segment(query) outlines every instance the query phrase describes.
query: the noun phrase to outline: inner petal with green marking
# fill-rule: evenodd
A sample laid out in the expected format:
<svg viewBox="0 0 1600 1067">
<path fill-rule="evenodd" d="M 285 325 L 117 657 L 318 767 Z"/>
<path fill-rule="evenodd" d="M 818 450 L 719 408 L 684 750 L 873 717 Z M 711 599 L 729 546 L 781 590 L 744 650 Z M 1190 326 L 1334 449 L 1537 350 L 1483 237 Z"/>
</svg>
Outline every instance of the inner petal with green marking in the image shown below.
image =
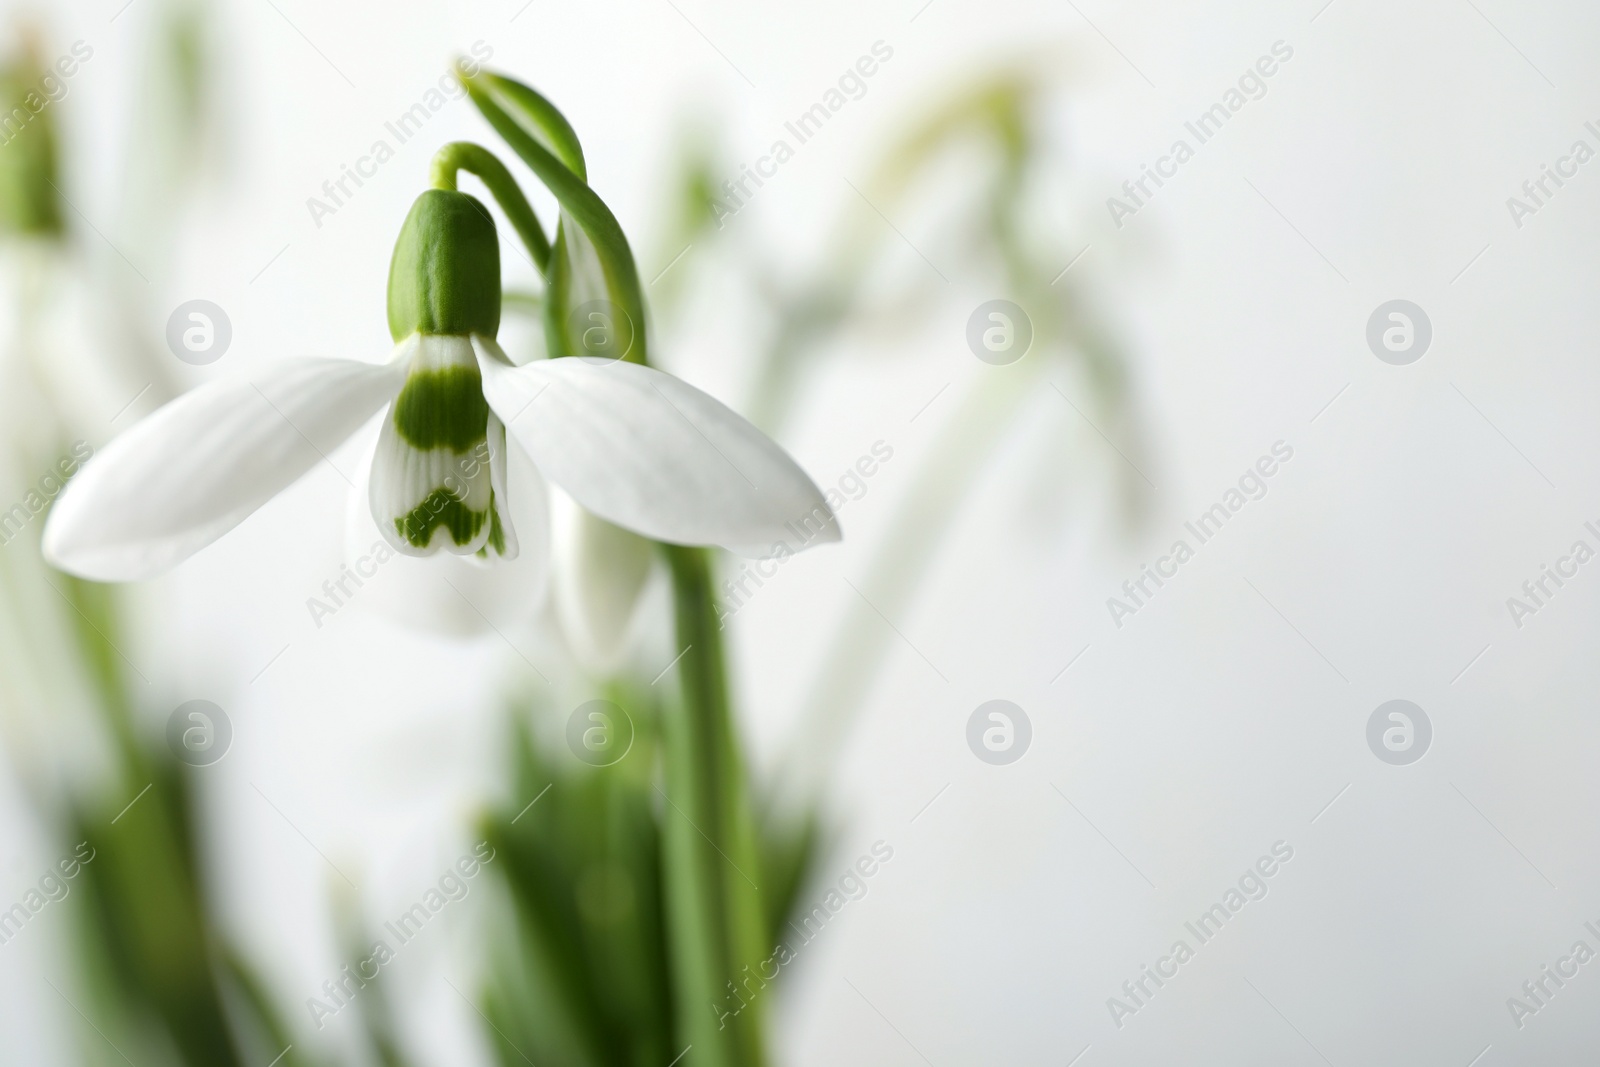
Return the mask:
<svg viewBox="0 0 1600 1067">
<path fill-rule="evenodd" d="M 397 551 L 425 556 L 441 548 L 462 555 L 489 549 L 504 555 L 505 537 L 491 469 L 490 417 L 474 352 L 468 337 L 416 334 L 402 341 L 395 356 L 408 362 L 408 377 L 384 422 L 372 468 L 370 502 L 377 525 Z M 504 448 L 497 440 L 494 452 Z"/>
</svg>

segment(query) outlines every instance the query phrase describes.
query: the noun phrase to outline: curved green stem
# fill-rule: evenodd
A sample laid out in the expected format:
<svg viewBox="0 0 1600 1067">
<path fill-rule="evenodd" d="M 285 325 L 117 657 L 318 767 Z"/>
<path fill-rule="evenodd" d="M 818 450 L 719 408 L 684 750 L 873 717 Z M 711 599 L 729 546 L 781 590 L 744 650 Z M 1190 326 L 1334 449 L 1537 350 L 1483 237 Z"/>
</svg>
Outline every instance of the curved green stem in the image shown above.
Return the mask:
<svg viewBox="0 0 1600 1067">
<path fill-rule="evenodd" d="M 485 148 L 470 142 L 451 142 L 440 148 L 433 157 L 430 168 L 430 180 L 433 187 L 453 191 L 457 189 L 457 172 L 464 170 L 479 177 L 508 217 L 528 250 L 542 276 L 548 276 L 551 253 L 551 246 L 533 208 L 508 170 L 499 159 Z"/>
</svg>

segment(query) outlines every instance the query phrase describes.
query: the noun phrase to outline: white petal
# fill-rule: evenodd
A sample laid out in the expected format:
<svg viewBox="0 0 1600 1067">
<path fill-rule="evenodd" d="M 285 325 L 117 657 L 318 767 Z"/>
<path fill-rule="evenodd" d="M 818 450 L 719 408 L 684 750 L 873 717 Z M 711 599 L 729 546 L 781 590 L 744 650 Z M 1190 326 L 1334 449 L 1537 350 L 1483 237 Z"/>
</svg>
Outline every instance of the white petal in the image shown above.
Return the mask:
<svg viewBox="0 0 1600 1067">
<path fill-rule="evenodd" d="M 486 398 L 546 477 L 593 514 L 653 539 L 678 544 L 719 545 L 745 555 L 768 556 L 839 539 L 838 525 L 820 490 L 773 440 L 713 398 L 667 374 L 632 363 L 566 357 L 511 367 L 494 342 L 475 337 Z"/>
<path fill-rule="evenodd" d="M 86 578 L 105 581 L 139 580 L 160 574 L 214 541 L 324 458 L 326 452 L 344 440 L 396 393 L 404 371 L 398 364 L 374 365 L 342 360 L 284 360 L 248 380 L 211 383 L 170 402 L 109 444 L 71 481 L 53 507 L 43 540 L 46 556 L 55 566 Z"/>
<path fill-rule="evenodd" d="M 559 617 L 574 654 L 587 669 L 596 674 L 608 674 L 621 660 L 641 596 L 650 575 L 655 550 L 650 542 L 583 509 L 564 492 L 553 488 L 550 494 L 552 518 L 553 590 Z"/>
<path fill-rule="evenodd" d="M 507 481 L 508 518 L 517 531 L 520 550 L 515 561 L 440 553 L 424 558 L 394 553 L 375 524 L 368 501 L 368 474 L 362 473 L 348 509 L 346 555 L 352 566 L 364 556 L 380 562 L 365 569 L 375 571 L 349 600 L 363 611 L 369 611 L 416 630 L 454 636 L 471 636 L 511 627 L 535 617 L 545 600 L 549 568 L 549 527 L 545 489 L 530 459 L 518 448 L 510 448 Z"/>
</svg>

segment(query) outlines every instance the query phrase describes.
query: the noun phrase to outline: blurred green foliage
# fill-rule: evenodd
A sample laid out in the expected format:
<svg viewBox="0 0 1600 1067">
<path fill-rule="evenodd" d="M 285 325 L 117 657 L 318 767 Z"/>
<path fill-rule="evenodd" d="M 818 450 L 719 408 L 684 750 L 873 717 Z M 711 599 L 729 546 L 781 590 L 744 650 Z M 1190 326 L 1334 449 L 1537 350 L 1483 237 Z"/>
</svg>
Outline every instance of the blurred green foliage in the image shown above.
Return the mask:
<svg viewBox="0 0 1600 1067">
<path fill-rule="evenodd" d="M 663 710 L 660 697 L 642 682 L 613 681 L 603 695 L 628 713 L 634 727 L 634 744 L 618 763 L 587 767 L 559 745 L 542 744 L 529 720 L 550 718 L 553 709 L 528 702 L 513 717 L 513 799 L 485 816 L 481 831 L 497 850 L 496 876 L 505 886 L 506 935 L 496 940 L 483 1001 L 501 1064 L 535 1063 L 581 1067 L 659 1067 L 676 1059 L 687 1043 L 675 1025 L 676 991 L 671 977 L 662 858 L 666 797 L 658 784 Z M 807 831 L 760 839 L 761 866 L 750 874 L 762 888 L 764 945 L 779 943 L 814 856 L 817 837 Z M 726 991 L 696 1008 L 714 1020 Z"/>
<path fill-rule="evenodd" d="M 77 638 L 76 654 L 84 675 L 90 679 L 113 757 L 110 772 L 86 795 L 68 797 L 67 841 L 87 841 L 95 857 L 82 867 L 75 907 L 82 920 L 76 931 L 80 984 L 89 992 L 91 1008 L 83 1016 L 98 1035 L 85 1041 L 91 1062 L 118 1062 L 132 1054 L 140 1064 L 244 1066 L 278 1058 L 289 1067 L 311 1064 L 305 1057 L 284 1052 L 293 1041 L 258 976 L 215 926 L 204 883 L 192 768 L 175 760 L 163 742 L 138 729 L 136 692 L 118 649 L 128 642 L 118 590 L 57 573 L 51 580 L 66 597 Z"/>
</svg>

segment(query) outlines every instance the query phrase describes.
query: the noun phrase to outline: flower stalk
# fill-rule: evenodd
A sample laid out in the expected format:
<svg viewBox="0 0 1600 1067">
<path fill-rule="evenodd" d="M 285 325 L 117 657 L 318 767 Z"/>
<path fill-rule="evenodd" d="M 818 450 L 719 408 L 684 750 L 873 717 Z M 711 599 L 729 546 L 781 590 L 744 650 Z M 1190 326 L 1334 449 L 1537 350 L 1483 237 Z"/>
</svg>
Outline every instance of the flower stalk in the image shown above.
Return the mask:
<svg viewBox="0 0 1600 1067">
<path fill-rule="evenodd" d="M 670 962 L 675 986 L 678 1036 L 691 1050 L 686 1061 L 694 1067 L 759 1067 L 766 1062 L 763 1003 L 740 985 L 763 957 L 764 916 L 758 880 L 761 876 L 748 784 L 734 727 L 710 553 L 705 549 L 660 543 L 672 582 L 681 700 L 664 713 L 662 726 L 665 773 L 663 858 Z M 510 79 L 486 73 L 465 82 L 472 100 L 489 122 L 561 203 L 563 216 L 549 260 L 545 306 L 547 345 L 552 356 L 574 351 L 565 338 L 565 306 L 570 298 L 569 243 L 581 240 L 593 249 L 608 295 L 632 321 L 635 340 L 626 358 L 647 365 L 642 288 L 630 247 L 614 215 L 586 183 L 581 147 L 565 120 L 540 94 Z M 729 1011 L 730 1000 L 745 1006 Z"/>
<path fill-rule="evenodd" d="M 435 189 L 457 191 L 457 172 L 464 171 L 476 175 L 485 185 L 503 210 L 532 257 L 535 266 L 542 275 L 547 275 L 551 251 L 549 242 L 534 210 L 510 173 L 499 159 L 481 146 L 468 142 L 452 142 L 439 149 L 431 161 L 430 182 Z"/>
<path fill-rule="evenodd" d="M 671 964 L 680 996 L 677 1008 L 680 1039 L 694 1049 L 694 1067 L 758 1067 L 766 1061 L 762 1023 L 766 1006 L 748 977 L 762 958 L 763 912 L 757 878 L 761 877 L 746 778 L 731 716 L 726 665 L 712 579 L 711 559 L 704 549 L 665 545 L 661 547 L 671 572 L 677 640 L 685 648 L 679 663 L 682 703 L 668 710 L 663 723 L 668 810 L 665 814 L 664 851 Z"/>
</svg>

